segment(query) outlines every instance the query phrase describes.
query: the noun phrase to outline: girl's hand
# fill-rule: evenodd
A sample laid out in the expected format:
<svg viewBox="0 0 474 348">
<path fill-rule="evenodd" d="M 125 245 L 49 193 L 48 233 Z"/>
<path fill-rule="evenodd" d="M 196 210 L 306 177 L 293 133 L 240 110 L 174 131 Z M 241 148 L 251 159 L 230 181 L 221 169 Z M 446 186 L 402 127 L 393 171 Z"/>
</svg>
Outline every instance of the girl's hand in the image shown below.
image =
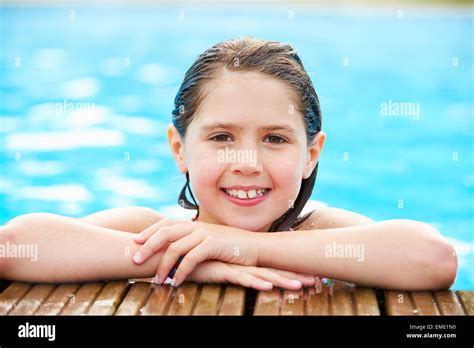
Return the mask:
<svg viewBox="0 0 474 348">
<path fill-rule="evenodd" d="M 261 291 L 271 290 L 274 286 L 290 290 L 299 290 L 303 286 L 315 286 L 315 277 L 298 274 L 293 272 L 261 267 L 245 266 L 233 264 L 229 264 L 219 261 L 206 261 L 199 264 L 191 273 L 186 280 L 202 283 L 229 283 L 255 289 Z"/>
<path fill-rule="evenodd" d="M 157 271 L 157 283 L 162 283 L 178 260 L 182 256 L 182 260 L 174 276 L 172 286 L 179 286 L 199 263 L 209 259 L 219 260 L 224 262 L 256 267 L 258 258 L 258 244 L 255 238 L 259 232 L 251 232 L 227 226 L 198 222 L 187 222 L 164 219 L 145 230 L 134 238 L 135 242 L 144 245 L 138 250 L 133 259 L 135 263 L 140 264 L 144 262 L 152 255 L 161 249 L 167 247 L 159 263 Z"/>
</svg>

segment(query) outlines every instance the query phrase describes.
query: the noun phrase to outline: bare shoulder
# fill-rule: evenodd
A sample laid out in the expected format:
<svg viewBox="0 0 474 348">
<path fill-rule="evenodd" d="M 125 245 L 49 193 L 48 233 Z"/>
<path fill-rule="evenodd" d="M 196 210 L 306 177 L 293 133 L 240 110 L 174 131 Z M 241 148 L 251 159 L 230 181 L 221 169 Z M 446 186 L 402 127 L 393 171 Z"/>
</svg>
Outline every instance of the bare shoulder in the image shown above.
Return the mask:
<svg viewBox="0 0 474 348">
<path fill-rule="evenodd" d="M 103 210 L 78 219 L 80 221 L 102 227 L 118 230 L 137 233 L 156 223 L 166 217 L 151 208 L 140 206 L 129 206 L 127 207 L 122 207 Z"/>
<path fill-rule="evenodd" d="M 344 209 L 332 207 L 321 207 L 321 208 L 314 210 L 311 214 L 297 230 L 322 229 L 337 228 L 370 224 L 375 223 L 375 221 L 363 215 Z"/>
</svg>

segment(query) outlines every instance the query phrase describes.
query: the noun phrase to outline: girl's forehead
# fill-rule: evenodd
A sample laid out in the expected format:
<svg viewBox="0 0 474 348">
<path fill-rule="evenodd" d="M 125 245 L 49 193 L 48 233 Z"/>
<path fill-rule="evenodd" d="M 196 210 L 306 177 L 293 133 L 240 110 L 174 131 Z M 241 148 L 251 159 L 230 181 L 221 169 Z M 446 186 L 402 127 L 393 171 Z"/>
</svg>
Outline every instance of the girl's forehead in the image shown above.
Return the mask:
<svg viewBox="0 0 474 348">
<path fill-rule="evenodd" d="M 196 114 L 196 123 L 228 122 L 233 123 L 256 124 L 280 123 L 284 122 L 295 127 L 302 122 L 302 116 L 296 103 L 295 93 L 286 83 L 257 72 L 247 72 L 243 73 L 230 73 L 215 80 L 208 88 Z"/>
<path fill-rule="evenodd" d="M 253 101 L 258 103 L 262 100 L 274 100 L 276 98 L 286 104 L 293 103 L 293 100 L 296 95 L 290 86 L 285 82 L 259 72 L 252 71 L 248 72 L 233 72 L 221 73 L 208 83 L 208 92 L 203 101 L 208 102 L 219 102 Z M 237 96 L 241 99 L 236 100 Z"/>
</svg>

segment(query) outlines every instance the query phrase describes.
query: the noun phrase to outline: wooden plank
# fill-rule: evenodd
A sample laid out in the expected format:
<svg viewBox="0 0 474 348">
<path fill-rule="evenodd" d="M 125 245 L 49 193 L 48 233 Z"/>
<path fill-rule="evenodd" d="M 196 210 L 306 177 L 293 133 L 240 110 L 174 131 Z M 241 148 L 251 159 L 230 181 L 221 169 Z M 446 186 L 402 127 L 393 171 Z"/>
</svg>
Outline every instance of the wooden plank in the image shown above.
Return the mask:
<svg viewBox="0 0 474 348">
<path fill-rule="evenodd" d="M 414 307 L 412 300 L 409 293 L 405 291 L 395 291 L 387 290 L 384 295 L 385 299 L 385 308 L 387 315 L 416 315 L 418 311 Z"/>
<path fill-rule="evenodd" d="M 244 315 L 245 307 L 245 294 L 246 292 L 244 287 L 238 286 L 232 286 L 230 285 L 225 287 L 225 291 L 223 297 L 221 306 L 218 315 Z"/>
<path fill-rule="evenodd" d="M 456 292 L 460 299 L 462 303 L 464 309 L 467 315 L 474 315 L 474 291 L 456 291 Z"/>
<path fill-rule="evenodd" d="M 353 293 L 356 309 L 356 315 L 380 315 L 380 311 L 379 309 L 375 291 L 370 288 L 364 288 L 356 288 Z"/>
<path fill-rule="evenodd" d="M 144 306 L 139 312 L 143 315 L 164 315 L 167 307 L 172 297 L 173 293 L 173 289 L 168 285 L 156 285 L 152 284 L 150 294 Z"/>
<path fill-rule="evenodd" d="M 462 305 L 458 298 L 454 292 L 449 290 L 444 290 L 440 291 L 437 291 L 434 293 L 434 297 L 441 315 L 465 315 Z"/>
<path fill-rule="evenodd" d="M 58 315 L 61 311 L 66 305 L 69 301 L 71 297 L 75 294 L 80 285 L 78 284 L 61 284 L 56 287 L 52 293 L 41 306 L 33 315 Z"/>
<path fill-rule="evenodd" d="M 273 289 L 270 291 L 259 291 L 257 295 L 256 302 L 254 310 L 254 315 L 280 315 L 280 308 L 282 296 L 280 289 Z"/>
<path fill-rule="evenodd" d="M 140 310 L 149 296 L 152 290 L 152 286 L 150 283 L 140 282 L 132 284 L 130 290 L 120 304 L 115 314 L 116 315 L 138 315 L 140 312 Z"/>
<path fill-rule="evenodd" d="M 330 296 L 328 288 L 326 287 L 318 289 L 314 287 L 312 287 L 307 290 L 306 309 L 306 315 L 329 315 L 330 311 L 329 306 L 329 298 Z"/>
<path fill-rule="evenodd" d="M 191 315 L 195 302 L 199 295 L 199 288 L 198 284 L 190 282 L 185 282 L 178 288 L 176 290 L 174 298 L 172 298 L 170 307 L 167 314 L 170 315 Z"/>
<path fill-rule="evenodd" d="M 304 290 L 294 291 L 289 290 L 285 290 L 283 294 L 283 298 L 281 306 L 280 315 L 305 315 L 305 305 Z"/>
<path fill-rule="evenodd" d="M 102 290 L 97 298 L 92 305 L 87 314 L 94 315 L 112 315 L 123 298 L 127 290 L 129 285 L 128 281 L 109 281 Z"/>
<path fill-rule="evenodd" d="M 340 289 L 335 289 L 331 298 L 330 296 L 330 311 L 331 315 L 354 315 L 354 304 L 351 295 L 352 289 L 342 288 Z"/>
<path fill-rule="evenodd" d="M 0 295 L 0 315 L 5 315 L 9 313 L 16 305 L 25 294 L 29 291 L 32 286 L 31 283 L 18 282 L 14 282 L 8 286 Z"/>
<path fill-rule="evenodd" d="M 418 315 L 440 315 L 438 308 L 437 308 L 435 300 L 431 293 L 427 291 L 412 291 L 411 295 L 415 305 L 416 310 L 418 311 Z"/>
<path fill-rule="evenodd" d="M 76 293 L 72 296 L 67 304 L 64 308 L 60 313 L 60 315 L 85 315 L 92 304 L 100 292 L 104 285 L 104 282 L 98 282 L 94 283 L 86 283 L 82 285 Z"/>
<path fill-rule="evenodd" d="M 48 297 L 53 291 L 56 285 L 50 284 L 35 284 L 30 290 L 18 303 L 12 311 L 10 311 L 9 315 L 32 315 L 41 305 Z"/>
<path fill-rule="evenodd" d="M 196 304 L 192 313 L 194 315 L 217 315 L 219 309 L 218 307 L 219 305 L 220 295 L 222 291 L 221 286 L 216 284 L 204 284 L 201 289 L 199 296 L 197 299 Z"/>
</svg>

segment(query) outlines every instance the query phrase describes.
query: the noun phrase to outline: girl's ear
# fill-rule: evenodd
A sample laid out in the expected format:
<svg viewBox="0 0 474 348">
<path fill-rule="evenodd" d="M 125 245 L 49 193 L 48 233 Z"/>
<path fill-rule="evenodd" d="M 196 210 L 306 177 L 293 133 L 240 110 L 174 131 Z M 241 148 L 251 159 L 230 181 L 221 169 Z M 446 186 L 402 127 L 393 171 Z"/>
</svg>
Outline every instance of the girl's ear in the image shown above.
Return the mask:
<svg viewBox="0 0 474 348">
<path fill-rule="evenodd" d="M 319 160 L 321 152 L 323 148 L 326 137 L 326 134 L 321 130 L 314 138 L 311 144 L 308 149 L 308 153 L 307 160 L 303 175 L 303 178 L 306 179 L 310 177 Z"/>
<path fill-rule="evenodd" d="M 168 142 L 174 159 L 176 163 L 178 168 L 182 173 L 186 173 L 188 170 L 185 162 L 184 153 L 184 149 L 181 137 L 178 131 L 174 125 L 170 124 L 168 127 L 168 133 L 167 131 L 168 138 Z"/>
</svg>

